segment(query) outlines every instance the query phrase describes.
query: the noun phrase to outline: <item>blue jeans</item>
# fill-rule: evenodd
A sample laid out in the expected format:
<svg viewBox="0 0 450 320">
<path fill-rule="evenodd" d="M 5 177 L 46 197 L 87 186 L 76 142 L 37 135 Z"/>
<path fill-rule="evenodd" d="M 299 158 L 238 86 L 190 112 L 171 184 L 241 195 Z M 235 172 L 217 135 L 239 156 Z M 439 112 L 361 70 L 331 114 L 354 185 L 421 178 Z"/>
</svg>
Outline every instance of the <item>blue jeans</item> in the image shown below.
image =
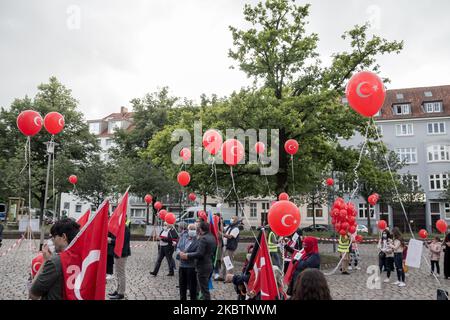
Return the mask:
<svg viewBox="0 0 450 320">
<path fill-rule="evenodd" d="M 403 268 L 403 253 L 395 253 L 394 256 L 394 261 L 397 273 L 397 275 L 398 281 L 403 282 L 405 282 L 405 274 Z"/>
</svg>

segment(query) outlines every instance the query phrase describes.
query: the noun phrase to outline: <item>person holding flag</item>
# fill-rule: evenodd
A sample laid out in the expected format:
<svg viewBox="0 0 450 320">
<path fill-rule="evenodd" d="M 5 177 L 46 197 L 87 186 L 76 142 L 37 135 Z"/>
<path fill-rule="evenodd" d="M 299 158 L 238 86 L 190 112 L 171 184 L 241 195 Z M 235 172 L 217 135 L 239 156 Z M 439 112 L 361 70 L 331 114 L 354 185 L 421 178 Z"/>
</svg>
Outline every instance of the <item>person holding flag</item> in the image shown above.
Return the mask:
<svg viewBox="0 0 450 320">
<path fill-rule="evenodd" d="M 110 218 L 108 224 L 108 230 L 115 238 L 108 237 L 108 241 L 111 245 L 114 240 L 114 253 L 115 257 L 114 262 L 115 272 L 117 276 L 118 283 L 117 290 L 109 295 L 109 299 L 117 300 L 124 299 L 126 283 L 126 276 L 125 274 L 127 258 L 131 254 L 130 249 L 130 239 L 129 220 L 127 224 L 128 196 L 128 189 L 120 200 L 116 208 Z"/>
<path fill-rule="evenodd" d="M 50 251 L 47 244 L 44 245 L 42 251 L 44 260 L 44 264 L 39 270 L 33 279 L 29 294 L 30 299 L 35 300 L 41 299 L 44 300 L 63 300 L 63 271 L 60 254 L 73 240 L 80 230 L 80 226 L 73 220 L 68 218 L 64 218 L 56 222 L 51 228 L 50 233 L 55 245 L 55 252 Z"/>
</svg>

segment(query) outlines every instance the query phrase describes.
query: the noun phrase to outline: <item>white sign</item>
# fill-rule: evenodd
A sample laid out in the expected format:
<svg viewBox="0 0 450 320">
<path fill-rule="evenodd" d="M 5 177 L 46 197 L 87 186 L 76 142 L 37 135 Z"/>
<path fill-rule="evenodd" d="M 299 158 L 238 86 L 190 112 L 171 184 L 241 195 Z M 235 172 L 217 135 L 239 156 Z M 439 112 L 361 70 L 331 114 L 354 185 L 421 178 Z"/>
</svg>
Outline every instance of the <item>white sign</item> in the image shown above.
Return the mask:
<svg viewBox="0 0 450 320">
<path fill-rule="evenodd" d="M 409 267 L 416 268 L 420 268 L 421 260 L 423 249 L 423 242 L 418 240 L 412 239 L 409 242 L 406 261 L 405 264 Z"/>
<path fill-rule="evenodd" d="M 145 236 L 159 236 L 160 231 L 160 227 L 159 226 L 147 225 L 146 227 Z"/>
<path fill-rule="evenodd" d="M 295 260 L 300 260 L 302 256 L 304 253 L 304 249 L 303 249 L 299 251 L 295 254 L 294 259 Z"/>
<path fill-rule="evenodd" d="M 230 258 L 229 256 L 225 256 L 223 259 L 227 271 L 232 269 L 234 268 Z"/>
<path fill-rule="evenodd" d="M 298 233 L 294 233 L 294 235 L 292 237 L 292 241 L 296 242 L 299 237 Z"/>
<path fill-rule="evenodd" d="M 22 232 L 26 232 L 29 224 L 29 222 L 31 226 L 31 230 L 34 232 L 39 232 L 40 228 L 39 219 L 32 219 L 24 218 L 19 221 L 19 231 Z"/>
</svg>

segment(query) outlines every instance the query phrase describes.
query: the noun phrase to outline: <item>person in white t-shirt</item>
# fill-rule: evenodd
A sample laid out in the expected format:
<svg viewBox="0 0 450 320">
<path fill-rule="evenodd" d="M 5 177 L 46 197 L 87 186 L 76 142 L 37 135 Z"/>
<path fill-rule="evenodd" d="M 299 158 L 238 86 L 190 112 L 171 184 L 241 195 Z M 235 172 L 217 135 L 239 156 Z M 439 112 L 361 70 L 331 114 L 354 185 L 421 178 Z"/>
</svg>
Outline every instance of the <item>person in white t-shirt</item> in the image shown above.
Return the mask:
<svg viewBox="0 0 450 320">
<path fill-rule="evenodd" d="M 223 237 L 223 243 L 224 249 L 222 255 L 222 261 L 227 255 L 232 263 L 234 262 L 234 255 L 236 250 L 238 246 L 240 230 L 239 229 L 239 221 L 237 216 L 233 216 L 231 219 L 231 224 L 224 228 Z M 227 270 L 225 263 L 222 263 L 221 276 L 216 279 L 218 281 L 225 281 L 227 273 L 232 274 L 234 269 Z"/>
</svg>

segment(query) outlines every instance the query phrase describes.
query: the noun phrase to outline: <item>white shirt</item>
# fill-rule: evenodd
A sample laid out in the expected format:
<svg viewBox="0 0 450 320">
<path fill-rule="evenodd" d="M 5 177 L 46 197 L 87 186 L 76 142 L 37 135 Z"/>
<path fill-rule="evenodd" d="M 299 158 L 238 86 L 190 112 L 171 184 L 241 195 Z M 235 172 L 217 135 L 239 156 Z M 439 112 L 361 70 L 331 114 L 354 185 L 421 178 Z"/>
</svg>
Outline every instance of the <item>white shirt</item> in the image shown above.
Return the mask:
<svg viewBox="0 0 450 320">
<path fill-rule="evenodd" d="M 161 237 L 168 237 L 169 231 L 170 230 L 163 230 L 160 236 Z M 167 246 L 168 244 L 168 242 L 160 241 L 160 246 Z"/>
<path fill-rule="evenodd" d="M 227 227 L 227 232 L 226 230 L 225 234 L 228 234 L 234 237 L 236 239 L 240 232 L 238 227 L 236 226 L 230 230 L 231 229 Z M 223 242 L 224 246 L 226 246 L 228 238 L 223 237 Z"/>
</svg>

